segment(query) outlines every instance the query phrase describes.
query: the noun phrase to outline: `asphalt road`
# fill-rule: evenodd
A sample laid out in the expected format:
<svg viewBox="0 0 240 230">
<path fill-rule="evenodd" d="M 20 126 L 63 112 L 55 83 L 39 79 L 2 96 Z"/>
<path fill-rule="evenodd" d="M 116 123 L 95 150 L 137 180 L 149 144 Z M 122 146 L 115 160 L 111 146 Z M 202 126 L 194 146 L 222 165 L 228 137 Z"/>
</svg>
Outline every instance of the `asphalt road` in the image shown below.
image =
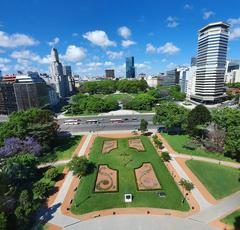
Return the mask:
<svg viewBox="0 0 240 230">
<path fill-rule="evenodd" d="M 102 131 L 123 130 L 136 130 L 139 128 L 141 119 L 145 119 L 148 123 L 148 129 L 154 129 L 158 127 L 158 125 L 154 125 L 152 121 L 154 115 L 150 114 L 140 114 L 138 115 L 133 115 L 111 116 L 96 116 L 78 117 L 79 120 L 80 118 L 79 124 L 75 125 L 71 124 L 64 124 L 67 120 L 74 119 L 72 118 L 66 118 L 58 119 L 58 122 L 60 126 L 60 130 L 62 131 L 77 132 L 87 132 L 91 131 L 95 132 Z M 111 119 L 122 119 L 123 121 L 122 123 L 112 122 Z M 90 120 L 97 120 L 98 122 L 99 123 L 89 122 L 89 120 Z M 73 118 L 76 119 L 77 117 Z"/>
</svg>

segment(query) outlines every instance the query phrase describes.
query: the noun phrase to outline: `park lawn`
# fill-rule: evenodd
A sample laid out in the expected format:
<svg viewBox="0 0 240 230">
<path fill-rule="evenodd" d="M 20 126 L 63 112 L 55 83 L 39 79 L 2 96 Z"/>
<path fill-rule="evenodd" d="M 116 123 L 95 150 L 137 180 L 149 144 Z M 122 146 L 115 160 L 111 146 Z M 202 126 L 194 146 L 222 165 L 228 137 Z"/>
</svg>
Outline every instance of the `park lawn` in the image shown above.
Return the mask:
<svg viewBox="0 0 240 230">
<path fill-rule="evenodd" d="M 58 140 L 58 146 L 56 147 L 50 152 L 40 157 L 39 159 L 41 163 L 54 161 L 70 159 L 72 156 L 75 150 L 80 142 L 81 138 L 81 136 L 74 136 L 70 137 L 65 137 Z"/>
<path fill-rule="evenodd" d="M 238 223 L 239 226 L 240 222 L 239 224 L 240 220 L 240 209 L 238 209 L 222 219 L 221 218 L 221 222 L 222 222 L 229 225 L 233 227 Z"/>
<path fill-rule="evenodd" d="M 211 163 L 193 160 L 189 160 L 185 162 L 187 165 L 203 184 L 207 189 L 213 196 L 216 199 L 220 199 L 240 190 L 240 186 L 239 179 L 240 173 L 238 169 L 224 166 L 222 165 Z"/>
<path fill-rule="evenodd" d="M 119 182 L 118 186 L 119 192 L 109 192 L 95 193 L 94 191 L 97 174 L 97 169 L 93 173 L 81 179 L 80 183 L 75 196 L 73 203 L 71 207 L 71 211 L 76 214 L 82 214 L 94 211 L 114 208 L 137 207 L 146 207 L 170 209 L 185 211 L 189 211 L 189 206 L 187 202 L 182 203 L 183 197 L 178 187 L 148 138 L 149 137 L 141 136 L 141 139 L 145 148 L 145 151 L 139 153 L 137 150 L 128 148 L 128 138 L 124 138 L 118 139 L 118 148 L 107 154 L 101 154 L 104 139 L 105 140 L 109 140 L 108 138 L 98 137 L 96 138 L 90 153 L 90 160 L 96 163 L 97 166 L 101 164 L 107 164 L 110 168 L 118 170 L 118 178 Z M 140 167 L 144 162 L 151 162 L 162 189 L 166 193 L 166 197 L 160 199 L 155 192 L 162 190 L 142 191 L 137 191 L 137 187 L 134 173 L 134 169 Z M 133 202 L 128 204 L 124 202 L 124 193 L 132 193 L 134 198 Z M 120 155 L 124 153 L 129 154 L 126 156 Z"/>
<path fill-rule="evenodd" d="M 207 151 L 197 147 L 195 149 L 191 149 L 187 147 L 188 143 L 191 139 L 192 138 L 187 135 L 172 135 L 165 133 L 161 133 L 161 134 L 176 152 L 184 154 L 192 155 L 196 156 L 200 156 L 204 157 L 213 158 L 218 160 L 222 160 L 226 161 L 235 162 L 234 160 L 225 156 L 221 153 L 216 153 Z"/>
<path fill-rule="evenodd" d="M 134 97 L 130 94 L 126 93 L 122 93 L 118 94 L 112 94 L 103 96 L 104 99 L 109 98 L 114 99 L 112 100 L 123 101 L 129 101 Z"/>
</svg>

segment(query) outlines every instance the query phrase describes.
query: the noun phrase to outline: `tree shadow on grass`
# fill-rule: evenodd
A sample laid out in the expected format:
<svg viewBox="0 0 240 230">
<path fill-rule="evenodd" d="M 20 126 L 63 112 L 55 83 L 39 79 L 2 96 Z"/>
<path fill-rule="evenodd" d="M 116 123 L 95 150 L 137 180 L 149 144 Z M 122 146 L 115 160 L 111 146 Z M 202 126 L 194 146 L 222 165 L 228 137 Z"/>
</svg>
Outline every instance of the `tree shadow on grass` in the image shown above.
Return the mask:
<svg viewBox="0 0 240 230">
<path fill-rule="evenodd" d="M 235 218 L 234 227 L 236 230 L 240 230 L 240 216 L 238 216 Z"/>
</svg>

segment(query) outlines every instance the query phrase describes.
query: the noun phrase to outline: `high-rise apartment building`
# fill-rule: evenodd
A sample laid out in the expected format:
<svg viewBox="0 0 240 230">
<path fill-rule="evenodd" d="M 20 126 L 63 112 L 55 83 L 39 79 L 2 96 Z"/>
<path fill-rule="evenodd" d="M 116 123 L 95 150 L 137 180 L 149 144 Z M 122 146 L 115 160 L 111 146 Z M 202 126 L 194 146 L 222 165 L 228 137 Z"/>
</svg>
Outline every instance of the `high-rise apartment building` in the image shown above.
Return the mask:
<svg viewBox="0 0 240 230">
<path fill-rule="evenodd" d="M 134 61 L 134 57 L 127 57 L 126 60 L 126 78 L 135 78 L 135 70 Z"/>
<path fill-rule="evenodd" d="M 211 23 L 199 30 L 198 41 L 198 46 L 197 67 L 196 74 L 195 95 L 192 95 L 191 98 L 202 103 L 216 103 L 222 100 L 224 91 L 224 78 L 226 62 L 227 49 L 228 45 L 229 29 L 229 25 L 223 22 L 217 22 L 215 23 Z"/>
</svg>

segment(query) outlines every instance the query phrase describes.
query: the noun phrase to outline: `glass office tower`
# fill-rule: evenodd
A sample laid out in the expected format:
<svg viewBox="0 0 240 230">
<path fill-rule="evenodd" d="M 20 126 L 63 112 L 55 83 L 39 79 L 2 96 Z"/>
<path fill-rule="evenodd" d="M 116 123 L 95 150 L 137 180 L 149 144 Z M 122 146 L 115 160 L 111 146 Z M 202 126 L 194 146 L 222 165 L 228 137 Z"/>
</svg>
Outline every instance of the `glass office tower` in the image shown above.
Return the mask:
<svg viewBox="0 0 240 230">
<path fill-rule="evenodd" d="M 134 61 L 134 57 L 127 57 L 126 60 L 126 78 L 135 78 L 135 72 Z"/>
</svg>

